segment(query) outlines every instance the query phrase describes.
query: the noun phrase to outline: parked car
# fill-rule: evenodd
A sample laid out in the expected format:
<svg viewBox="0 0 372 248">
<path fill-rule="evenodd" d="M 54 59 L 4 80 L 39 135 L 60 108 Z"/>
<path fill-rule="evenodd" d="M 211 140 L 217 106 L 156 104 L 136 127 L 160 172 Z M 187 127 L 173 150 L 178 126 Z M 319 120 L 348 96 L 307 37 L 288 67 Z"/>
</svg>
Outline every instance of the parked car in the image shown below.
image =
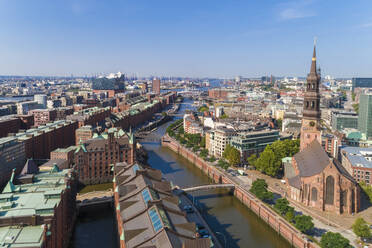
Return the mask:
<svg viewBox="0 0 372 248">
<path fill-rule="evenodd" d="M 207 229 L 203 229 L 199 231 L 200 237 L 205 238 L 209 238 L 210 236 L 210 235 Z"/>
<path fill-rule="evenodd" d="M 199 231 L 205 229 L 205 226 L 199 223 L 196 223 L 196 230 Z"/>
<path fill-rule="evenodd" d="M 185 205 L 187 206 L 183 206 L 185 207 L 183 208 L 186 213 L 194 213 L 194 210 L 192 206 L 190 205 Z"/>
</svg>

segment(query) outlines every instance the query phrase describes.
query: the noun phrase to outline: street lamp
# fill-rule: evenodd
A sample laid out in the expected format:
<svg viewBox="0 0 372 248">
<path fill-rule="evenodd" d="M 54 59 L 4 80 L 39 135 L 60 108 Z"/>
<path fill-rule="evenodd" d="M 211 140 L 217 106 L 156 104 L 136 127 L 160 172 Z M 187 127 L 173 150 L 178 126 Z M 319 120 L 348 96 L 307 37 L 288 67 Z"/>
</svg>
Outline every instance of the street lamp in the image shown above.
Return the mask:
<svg viewBox="0 0 372 248">
<path fill-rule="evenodd" d="M 216 232 L 214 233 L 219 234 L 223 236 L 225 245 L 224 247 L 227 248 L 227 242 L 226 238 L 224 234 L 220 232 Z"/>
</svg>

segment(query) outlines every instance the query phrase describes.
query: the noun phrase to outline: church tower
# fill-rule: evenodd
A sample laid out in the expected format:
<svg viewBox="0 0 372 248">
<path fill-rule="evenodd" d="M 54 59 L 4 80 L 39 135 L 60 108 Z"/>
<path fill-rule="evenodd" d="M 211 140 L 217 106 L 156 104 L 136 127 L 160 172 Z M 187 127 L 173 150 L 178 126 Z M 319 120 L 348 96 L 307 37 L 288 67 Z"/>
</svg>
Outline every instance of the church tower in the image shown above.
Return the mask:
<svg viewBox="0 0 372 248">
<path fill-rule="evenodd" d="M 307 147 L 313 140 L 318 140 L 319 144 L 321 144 L 320 118 L 320 95 L 319 91 L 320 81 L 320 76 L 317 72 L 316 63 L 316 47 L 314 44 L 314 48 L 310 72 L 307 77 L 306 90 L 304 96 L 303 118 L 302 121 L 300 143 L 300 149 L 301 151 Z"/>
</svg>

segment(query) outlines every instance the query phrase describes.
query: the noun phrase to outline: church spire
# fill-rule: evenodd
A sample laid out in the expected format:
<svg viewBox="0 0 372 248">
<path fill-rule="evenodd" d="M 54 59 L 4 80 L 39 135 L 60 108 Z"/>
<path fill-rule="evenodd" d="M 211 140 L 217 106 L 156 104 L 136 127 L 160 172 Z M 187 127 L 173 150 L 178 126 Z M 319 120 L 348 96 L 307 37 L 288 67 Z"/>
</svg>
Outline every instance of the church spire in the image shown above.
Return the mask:
<svg viewBox="0 0 372 248">
<path fill-rule="evenodd" d="M 320 75 L 318 75 L 316 65 L 316 45 L 314 44 L 313 54 L 311 67 L 310 72 L 307 77 L 306 90 L 305 88 L 304 98 L 303 117 L 302 122 L 300 144 L 300 150 L 302 150 L 308 146 L 313 140 L 318 140 L 319 143 L 321 143 L 320 138 L 321 138 L 319 126 L 320 118 L 320 94 L 319 90 L 320 84 Z"/>
<path fill-rule="evenodd" d="M 310 75 L 311 74 L 317 75 L 316 60 L 316 45 L 314 41 L 314 43 L 313 54 L 311 67 L 310 71 Z"/>
</svg>

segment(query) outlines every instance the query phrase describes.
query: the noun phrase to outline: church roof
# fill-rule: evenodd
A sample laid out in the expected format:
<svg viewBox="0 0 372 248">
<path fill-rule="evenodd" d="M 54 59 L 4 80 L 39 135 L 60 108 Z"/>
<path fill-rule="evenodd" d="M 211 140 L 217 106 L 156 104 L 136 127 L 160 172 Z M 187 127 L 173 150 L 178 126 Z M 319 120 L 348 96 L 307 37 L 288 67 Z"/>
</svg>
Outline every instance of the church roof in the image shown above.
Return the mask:
<svg viewBox="0 0 372 248">
<path fill-rule="evenodd" d="M 325 150 L 321 146 L 317 140 L 315 140 L 310 143 L 308 147 L 294 155 L 294 158 L 297 164 L 299 172 L 299 177 L 309 177 L 318 174 L 324 170 L 326 166 L 330 164 L 330 160 Z"/>
<path fill-rule="evenodd" d="M 288 181 L 289 185 L 298 189 L 301 189 L 301 181 L 299 176 L 298 175 L 291 178 L 288 178 Z"/>
<path fill-rule="evenodd" d="M 356 181 L 348 172 L 338 160 L 334 159 L 333 160 L 333 165 L 337 168 L 340 173 L 341 174 L 351 181 L 355 183 L 356 183 Z"/>
</svg>

